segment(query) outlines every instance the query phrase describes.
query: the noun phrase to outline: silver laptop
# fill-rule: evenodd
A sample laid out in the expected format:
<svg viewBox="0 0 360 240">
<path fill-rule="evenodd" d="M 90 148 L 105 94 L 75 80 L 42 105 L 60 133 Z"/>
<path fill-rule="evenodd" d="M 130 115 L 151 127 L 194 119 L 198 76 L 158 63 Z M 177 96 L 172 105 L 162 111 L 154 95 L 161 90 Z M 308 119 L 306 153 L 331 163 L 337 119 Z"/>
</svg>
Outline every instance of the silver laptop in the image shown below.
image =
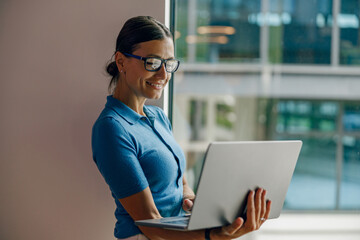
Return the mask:
<svg viewBox="0 0 360 240">
<path fill-rule="evenodd" d="M 136 221 L 135 225 L 142 226 L 158 227 L 177 230 L 192 230 L 216 227 L 230 224 L 239 216 L 245 217 L 246 209 L 246 200 L 250 190 L 255 190 L 260 187 L 267 190 L 267 198 L 272 201 L 272 205 L 269 218 L 271 219 L 279 217 L 284 203 L 288 187 L 290 183 L 302 145 L 302 141 L 257 141 L 235 142 L 214 142 L 209 145 L 206 153 L 198 185 L 196 196 L 191 214 L 186 216 Z"/>
</svg>

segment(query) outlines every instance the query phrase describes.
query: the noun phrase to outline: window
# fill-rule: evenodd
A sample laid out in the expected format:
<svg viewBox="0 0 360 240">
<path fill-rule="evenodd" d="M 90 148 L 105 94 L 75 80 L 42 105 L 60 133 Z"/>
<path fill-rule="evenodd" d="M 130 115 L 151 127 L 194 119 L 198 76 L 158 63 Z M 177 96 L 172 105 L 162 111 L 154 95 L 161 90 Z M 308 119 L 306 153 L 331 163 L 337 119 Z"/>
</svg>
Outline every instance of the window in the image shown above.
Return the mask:
<svg viewBox="0 0 360 240">
<path fill-rule="evenodd" d="M 283 1 L 279 0 L 270 0 L 268 12 L 265 14 L 269 30 L 269 50 L 270 62 L 275 63 L 300 64 L 329 64 L 331 60 L 330 50 L 332 33 L 331 29 L 332 21 L 332 0 L 312 0 L 306 4 L 300 0 L 287 0 Z"/>
<path fill-rule="evenodd" d="M 178 17 L 176 22 L 177 24 L 177 57 L 182 58 L 190 62 L 258 62 L 260 58 L 260 50 L 259 46 L 260 36 L 260 27 L 256 20 L 261 10 L 261 0 L 245 1 L 222 1 L 200 0 L 196 1 L 190 0 L 188 1 L 177 1 L 178 9 L 176 13 Z"/>
<path fill-rule="evenodd" d="M 210 141 L 302 139 L 303 146 L 285 202 L 285 210 L 360 210 L 360 69 L 356 66 L 360 64 L 359 39 L 359 16 L 360 2 L 356 0 L 310 0 L 311 3 L 298 0 L 177 0 L 175 25 L 176 35 L 176 55 L 182 60 L 181 67 L 174 77 L 173 126 L 175 136 L 184 149 L 188 162 L 188 180 L 196 186 L 205 149 Z"/>
<path fill-rule="evenodd" d="M 359 23 L 359 16 L 360 8 L 358 0 L 341 0 L 341 10 L 339 16 L 338 14 L 339 21 L 338 25 L 340 29 L 340 63 L 344 65 L 360 65 L 360 46 Z"/>
</svg>

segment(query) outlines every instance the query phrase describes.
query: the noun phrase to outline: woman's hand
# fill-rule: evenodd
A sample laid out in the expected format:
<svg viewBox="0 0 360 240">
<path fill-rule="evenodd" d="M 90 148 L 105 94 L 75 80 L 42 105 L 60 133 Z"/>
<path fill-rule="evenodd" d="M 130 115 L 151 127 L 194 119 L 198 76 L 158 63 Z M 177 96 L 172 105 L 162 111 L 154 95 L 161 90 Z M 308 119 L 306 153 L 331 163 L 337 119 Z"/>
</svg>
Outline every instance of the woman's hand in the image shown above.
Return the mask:
<svg viewBox="0 0 360 240">
<path fill-rule="evenodd" d="M 246 221 L 239 217 L 230 225 L 219 228 L 213 229 L 210 233 L 210 240 L 226 240 L 236 238 L 248 233 L 259 229 L 269 216 L 271 207 L 271 201 L 266 201 L 266 191 L 260 188 L 255 192 L 251 191 L 248 196 L 247 206 Z"/>
<path fill-rule="evenodd" d="M 192 195 L 188 196 L 184 196 L 182 206 L 183 210 L 187 212 L 191 212 L 193 206 L 194 198 L 195 200 L 195 195 Z"/>
</svg>

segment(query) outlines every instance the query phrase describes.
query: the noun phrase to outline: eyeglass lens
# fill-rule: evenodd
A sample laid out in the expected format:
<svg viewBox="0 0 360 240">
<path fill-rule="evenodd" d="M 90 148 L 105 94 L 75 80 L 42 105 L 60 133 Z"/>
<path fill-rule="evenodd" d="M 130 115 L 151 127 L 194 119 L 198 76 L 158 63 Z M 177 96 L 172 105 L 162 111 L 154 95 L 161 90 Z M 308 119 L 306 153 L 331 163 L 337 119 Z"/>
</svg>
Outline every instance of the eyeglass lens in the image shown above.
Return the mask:
<svg viewBox="0 0 360 240">
<path fill-rule="evenodd" d="M 160 69 L 162 64 L 162 63 L 161 59 L 155 58 L 147 58 L 145 65 L 146 70 L 152 71 L 156 71 Z M 173 72 L 177 69 L 178 65 L 178 60 L 172 59 L 168 60 L 167 60 L 164 62 L 166 71 L 169 72 Z"/>
</svg>

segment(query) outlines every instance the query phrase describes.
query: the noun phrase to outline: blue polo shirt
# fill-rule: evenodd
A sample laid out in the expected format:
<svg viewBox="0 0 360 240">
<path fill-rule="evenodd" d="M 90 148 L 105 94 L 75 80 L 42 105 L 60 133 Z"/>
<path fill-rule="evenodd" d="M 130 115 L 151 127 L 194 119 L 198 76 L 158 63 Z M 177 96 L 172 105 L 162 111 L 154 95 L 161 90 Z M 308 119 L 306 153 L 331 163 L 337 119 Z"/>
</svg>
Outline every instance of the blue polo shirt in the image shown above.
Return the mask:
<svg viewBox="0 0 360 240">
<path fill-rule="evenodd" d="M 116 238 L 126 238 L 141 233 L 139 229 L 134 225 L 134 221 L 122 206 L 118 199 L 124 198 L 144 190 L 149 185 L 156 206 L 163 217 L 182 215 L 182 206 L 183 188 L 182 179 L 186 164 L 183 152 L 173 137 L 169 120 L 160 108 L 153 106 L 144 106 L 144 111 L 147 117 L 140 115 L 112 96 L 108 96 L 106 105 L 94 125 L 92 131 L 92 141 L 93 159 L 109 187 L 116 204 L 116 208 L 115 215 L 117 220 L 114 233 Z"/>
</svg>

